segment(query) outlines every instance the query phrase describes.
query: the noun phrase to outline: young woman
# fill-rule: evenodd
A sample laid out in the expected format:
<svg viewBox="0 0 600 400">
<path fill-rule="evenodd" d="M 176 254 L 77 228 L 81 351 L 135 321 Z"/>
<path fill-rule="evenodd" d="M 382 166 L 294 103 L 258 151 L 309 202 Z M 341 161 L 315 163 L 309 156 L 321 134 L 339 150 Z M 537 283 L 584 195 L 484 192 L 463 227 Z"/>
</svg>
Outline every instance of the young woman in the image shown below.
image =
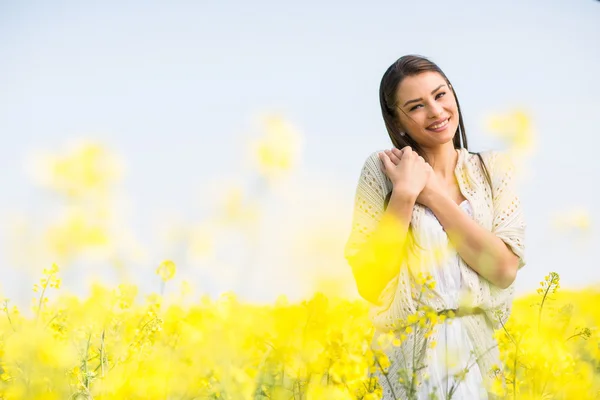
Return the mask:
<svg viewBox="0 0 600 400">
<path fill-rule="evenodd" d="M 499 353 L 493 334 L 509 317 L 514 293 L 513 286 L 518 270 L 525 265 L 524 252 L 525 224 L 513 177 L 514 169 L 509 157 L 503 152 L 491 151 L 472 153 L 467 150 L 467 140 L 459 103 L 450 81 L 437 65 L 424 57 L 408 55 L 399 59 L 388 68 L 381 81 L 380 100 L 383 118 L 394 148 L 371 153 L 364 163 L 356 192 L 352 230 L 345 249 L 345 256 L 352 268 L 359 292 L 370 304 L 369 315 L 375 327 L 373 346 L 378 348 L 380 334 L 392 332 L 397 339 L 393 346 L 381 347 L 390 360 L 389 368 L 379 368 L 377 374 L 385 399 L 428 398 L 433 394 L 442 399 L 485 399 L 494 397 L 490 391 L 494 371 L 500 366 Z M 426 312 L 452 317 L 438 324 L 429 333 L 414 321 Z M 422 279 L 427 276 L 433 278 L 435 285 Z"/>
</svg>

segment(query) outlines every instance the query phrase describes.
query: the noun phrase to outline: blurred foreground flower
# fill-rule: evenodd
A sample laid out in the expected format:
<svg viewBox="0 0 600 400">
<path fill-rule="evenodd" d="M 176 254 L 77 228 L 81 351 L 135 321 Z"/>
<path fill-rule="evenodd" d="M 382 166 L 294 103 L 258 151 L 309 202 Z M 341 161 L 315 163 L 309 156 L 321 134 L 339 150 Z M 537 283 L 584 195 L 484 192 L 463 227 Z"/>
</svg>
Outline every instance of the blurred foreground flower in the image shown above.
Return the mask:
<svg viewBox="0 0 600 400">
<path fill-rule="evenodd" d="M 176 266 L 174 262 L 170 260 L 164 260 L 159 266 L 156 271 L 156 272 L 164 282 L 171 280 L 175 275 L 176 271 Z"/>
<path fill-rule="evenodd" d="M 196 226 L 190 228 L 186 233 L 187 245 L 186 254 L 189 260 L 194 260 L 201 259 L 214 254 L 214 249 L 215 245 L 214 240 L 214 234 L 205 226 Z"/>
<path fill-rule="evenodd" d="M 250 147 L 251 157 L 255 164 L 261 175 L 270 180 L 279 178 L 285 173 L 290 171 L 298 162 L 303 148 L 303 137 L 298 130 L 282 117 L 278 115 L 268 115 L 261 118 L 262 128 L 264 132 L 263 136 L 250 142 Z"/>
<path fill-rule="evenodd" d="M 105 192 L 121 178 L 123 168 L 121 162 L 115 157 L 101 144 L 90 141 L 78 141 L 70 146 L 66 154 L 54 155 L 35 155 L 32 161 L 33 174 L 38 182 L 69 197 L 80 197 L 92 193 Z"/>
<path fill-rule="evenodd" d="M 251 226 L 258 221 L 260 213 L 258 204 L 247 197 L 242 188 L 236 185 L 226 188 L 221 194 L 221 199 L 219 200 L 215 223 L 221 225 L 227 226 L 229 225 L 246 227 Z"/>
<path fill-rule="evenodd" d="M 485 123 L 486 129 L 490 131 L 493 135 L 505 141 L 509 147 L 509 151 L 516 153 L 530 153 L 536 144 L 535 132 L 532 126 L 531 117 L 525 112 L 521 110 L 516 110 L 503 114 L 493 114 L 488 116 Z"/>
<path fill-rule="evenodd" d="M 591 216 L 589 210 L 582 208 L 574 208 L 569 211 L 553 216 L 552 224 L 555 229 L 562 231 L 569 231 L 567 230 L 583 232 L 589 232 L 591 228 Z"/>
<path fill-rule="evenodd" d="M 99 219 L 94 220 L 89 211 L 87 212 L 77 207 L 69 207 L 60 221 L 48 227 L 45 233 L 44 242 L 48 247 L 51 253 L 61 260 L 67 261 L 87 250 L 96 249 L 104 249 L 108 251 L 110 243 L 108 230 L 103 221 Z"/>
<path fill-rule="evenodd" d="M 76 261 L 98 260 L 115 266 L 123 278 L 125 272 L 123 268 L 124 262 L 143 259 L 145 251 L 121 217 L 115 201 L 117 193 L 116 186 L 122 175 L 122 162 L 105 146 L 92 140 L 81 139 L 69 144 L 66 151 L 55 154 L 34 154 L 28 163 L 35 181 L 48 189 L 43 195 L 59 196 L 58 208 L 45 211 L 46 219 L 32 218 L 25 216 L 14 217 L 10 232 L 11 248 L 20 249 L 12 252 L 11 257 L 20 268 L 29 268 L 35 265 L 42 265 L 52 261 L 58 261 L 66 270 Z"/>
</svg>

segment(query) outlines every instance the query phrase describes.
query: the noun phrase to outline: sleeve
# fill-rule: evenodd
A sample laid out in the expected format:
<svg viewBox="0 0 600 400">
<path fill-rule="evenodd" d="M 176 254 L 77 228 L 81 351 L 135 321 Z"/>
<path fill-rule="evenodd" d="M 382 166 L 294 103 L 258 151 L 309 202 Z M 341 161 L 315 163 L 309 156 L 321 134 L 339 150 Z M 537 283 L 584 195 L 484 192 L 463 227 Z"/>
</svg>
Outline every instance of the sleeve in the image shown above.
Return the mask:
<svg viewBox="0 0 600 400">
<path fill-rule="evenodd" d="M 383 243 L 379 243 L 378 239 L 389 237 L 397 226 L 393 223 L 380 225 L 385 209 L 384 204 L 387 193 L 392 190 L 392 185 L 382 169 L 382 164 L 376 151 L 368 157 L 363 166 L 358 183 L 355 196 L 351 233 L 345 245 L 344 254 L 345 258 L 353 269 L 357 266 L 374 264 L 377 262 L 375 254 L 387 254 L 390 248 L 384 238 Z M 376 303 L 370 303 L 369 312 L 369 317 L 375 327 L 383 330 L 392 329 L 409 314 L 414 313 L 414 305 L 411 301 L 411 297 L 408 272 L 406 268 L 400 268 L 400 272 L 389 281 L 378 296 Z M 374 236 L 376 228 L 378 235 Z"/>
<path fill-rule="evenodd" d="M 357 254 L 362 245 L 367 242 L 378 225 L 384 212 L 384 203 L 387 192 L 387 186 L 385 180 L 385 176 L 381 168 L 381 164 L 377 152 L 373 152 L 366 160 L 362 168 L 355 194 L 351 233 L 346 243 L 344 250 L 344 258 L 353 266 Z"/>
<path fill-rule="evenodd" d="M 493 213 L 492 232 L 498 237 L 505 242 L 508 247 L 519 257 L 518 269 L 520 269 L 526 264 L 525 253 L 525 236 L 526 226 L 521 203 L 515 181 L 515 165 L 511 157 L 506 152 L 491 152 L 486 163 L 489 167 L 493 190 Z"/>
</svg>

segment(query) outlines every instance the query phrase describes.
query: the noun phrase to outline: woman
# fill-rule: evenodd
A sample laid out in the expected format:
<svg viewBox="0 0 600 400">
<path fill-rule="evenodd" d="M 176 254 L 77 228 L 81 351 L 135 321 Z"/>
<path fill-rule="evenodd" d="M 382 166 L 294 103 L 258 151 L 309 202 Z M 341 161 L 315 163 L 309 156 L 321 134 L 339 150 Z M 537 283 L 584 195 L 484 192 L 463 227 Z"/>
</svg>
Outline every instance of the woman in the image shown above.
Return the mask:
<svg viewBox="0 0 600 400">
<path fill-rule="evenodd" d="M 514 168 L 506 154 L 495 151 L 472 153 L 467 150 L 467 140 L 459 103 L 452 85 L 438 66 L 424 57 L 408 55 L 399 59 L 387 69 L 381 81 L 380 100 L 385 125 L 394 147 L 390 150 L 372 152 L 364 163 L 356 192 L 352 230 L 345 249 L 345 256 L 352 268 L 359 292 L 370 304 L 369 315 L 375 327 L 373 346 L 387 354 L 390 366 L 379 368 L 377 374 L 385 399 L 429 398 L 478 399 L 492 398 L 491 387 L 494 372 L 500 364 L 499 353 L 493 334 L 508 318 L 514 293 L 513 286 L 518 269 L 525 265 L 524 252 L 525 224 L 513 177 Z M 428 311 L 430 322 L 440 316 L 452 316 L 437 325 L 429 332 L 415 321 Z M 393 346 L 381 347 L 379 336 L 390 331 L 397 339 Z M 435 286 L 423 280 L 426 275 L 434 279 Z"/>
</svg>

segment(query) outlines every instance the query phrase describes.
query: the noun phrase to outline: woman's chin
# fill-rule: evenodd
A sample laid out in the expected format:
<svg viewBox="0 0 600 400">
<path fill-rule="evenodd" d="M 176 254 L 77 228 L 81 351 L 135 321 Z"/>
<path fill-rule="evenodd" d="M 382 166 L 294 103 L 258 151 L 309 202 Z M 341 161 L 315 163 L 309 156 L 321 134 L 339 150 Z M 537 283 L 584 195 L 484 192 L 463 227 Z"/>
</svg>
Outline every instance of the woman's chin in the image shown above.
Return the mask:
<svg viewBox="0 0 600 400">
<path fill-rule="evenodd" d="M 448 129 L 443 132 L 436 134 L 429 135 L 435 143 L 439 144 L 443 144 L 453 140 L 455 135 L 455 133 L 451 133 L 452 131 Z"/>
</svg>

